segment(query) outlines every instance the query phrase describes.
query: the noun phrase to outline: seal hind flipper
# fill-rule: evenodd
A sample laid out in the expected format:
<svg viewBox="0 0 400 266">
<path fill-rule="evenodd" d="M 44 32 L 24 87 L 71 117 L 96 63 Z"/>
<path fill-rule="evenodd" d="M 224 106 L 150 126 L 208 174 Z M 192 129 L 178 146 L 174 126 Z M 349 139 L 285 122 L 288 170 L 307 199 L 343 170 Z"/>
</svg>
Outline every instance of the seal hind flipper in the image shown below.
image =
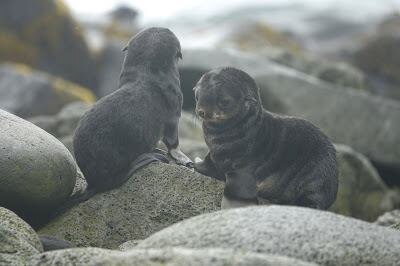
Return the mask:
<svg viewBox="0 0 400 266">
<path fill-rule="evenodd" d="M 155 149 L 154 151 L 149 153 L 145 153 L 141 155 L 132 162 L 130 166 L 130 169 L 127 175 L 128 178 L 134 174 L 136 172 L 142 168 L 154 162 L 170 163 L 169 162 L 169 160 L 166 155 L 165 156 L 161 150 Z"/>
</svg>

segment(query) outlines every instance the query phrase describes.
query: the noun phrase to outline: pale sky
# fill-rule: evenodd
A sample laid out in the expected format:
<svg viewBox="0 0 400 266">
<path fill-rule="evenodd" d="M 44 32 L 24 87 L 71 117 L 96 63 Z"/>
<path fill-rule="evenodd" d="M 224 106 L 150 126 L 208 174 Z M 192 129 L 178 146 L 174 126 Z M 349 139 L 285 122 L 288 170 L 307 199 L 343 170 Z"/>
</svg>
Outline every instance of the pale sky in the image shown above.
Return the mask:
<svg viewBox="0 0 400 266">
<path fill-rule="evenodd" d="M 120 4 L 124 4 L 132 6 L 140 12 L 141 19 L 146 22 L 154 20 L 160 20 L 167 19 L 179 14 L 204 15 L 218 11 L 222 11 L 226 8 L 230 9 L 235 7 L 256 4 L 275 5 L 285 3 L 302 3 L 309 7 L 318 8 L 323 8 L 330 5 L 341 6 L 352 6 L 348 8 L 354 12 L 366 10 L 373 12 L 383 8 L 400 8 L 400 0 L 365 0 L 361 1 L 341 0 L 189 0 L 139 0 L 63 0 L 69 5 L 73 12 L 80 14 L 97 15 L 107 12 L 111 10 Z M 359 7 L 359 10 L 353 8 L 354 6 Z"/>
</svg>

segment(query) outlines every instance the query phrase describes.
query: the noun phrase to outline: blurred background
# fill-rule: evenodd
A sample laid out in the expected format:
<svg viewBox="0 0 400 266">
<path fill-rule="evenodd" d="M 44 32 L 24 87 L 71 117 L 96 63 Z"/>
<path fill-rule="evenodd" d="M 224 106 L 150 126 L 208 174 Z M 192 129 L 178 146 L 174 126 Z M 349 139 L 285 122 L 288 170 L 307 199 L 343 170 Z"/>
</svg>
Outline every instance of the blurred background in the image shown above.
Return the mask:
<svg viewBox="0 0 400 266">
<path fill-rule="evenodd" d="M 62 140 L 69 148 L 72 136 L 71 130 L 77 122 L 69 117 L 79 117 L 85 108 L 69 104 L 77 101 L 88 105 L 117 89 L 123 55 L 121 49 L 133 35 L 145 27 L 162 26 L 170 28 L 181 41 L 184 58 L 180 68 L 185 110 L 190 112 L 194 106 L 192 88 L 202 73 L 217 66 L 232 65 L 243 69 L 256 78 L 265 108 L 274 112 L 305 117 L 321 127 L 335 142 L 349 146 L 372 163 L 368 171 L 359 161 L 352 161 L 355 177 L 372 176 L 373 181 L 353 181 L 372 193 L 367 195 L 372 202 L 376 191 L 392 191 L 388 194 L 400 196 L 397 189 L 400 183 L 400 0 L 371 0 L 359 1 L 337 0 L 225 0 L 163 1 L 141 0 L 124 1 L 118 0 L 88 1 L 76 0 L 1 0 L 0 5 L 0 108 L 30 120 Z M 66 121 L 72 121 L 66 129 L 59 126 Z"/>
</svg>

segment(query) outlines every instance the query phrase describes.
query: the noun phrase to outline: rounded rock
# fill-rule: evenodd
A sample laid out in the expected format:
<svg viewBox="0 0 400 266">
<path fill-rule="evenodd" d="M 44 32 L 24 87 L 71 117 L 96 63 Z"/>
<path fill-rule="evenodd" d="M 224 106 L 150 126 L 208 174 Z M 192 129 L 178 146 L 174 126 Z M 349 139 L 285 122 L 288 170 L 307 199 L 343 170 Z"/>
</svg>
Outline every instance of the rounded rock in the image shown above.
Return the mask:
<svg viewBox="0 0 400 266">
<path fill-rule="evenodd" d="M 0 109 L 0 205 L 8 208 L 29 219 L 32 212 L 46 212 L 52 210 L 67 199 L 73 190 L 75 183 L 77 171 L 76 165 L 72 156 L 65 146 L 54 137 L 31 123 Z"/>
<path fill-rule="evenodd" d="M 195 217 L 176 224 L 156 233 L 139 243 L 137 248 L 181 247 L 190 248 L 230 248 L 266 254 L 272 254 L 294 258 L 323 265 L 396 265 L 400 260 L 398 249 L 400 245 L 400 233 L 393 229 L 382 227 L 358 220 L 327 212 L 305 208 L 284 206 L 276 206 L 262 207 L 258 206 L 220 211 Z"/>
<path fill-rule="evenodd" d="M 30 256 L 43 252 L 43 248 L 38 236 L 30 226 L 10 210 L 0 207 L 0 265 L 25 265 L 26 259 Z"/>
</svg>

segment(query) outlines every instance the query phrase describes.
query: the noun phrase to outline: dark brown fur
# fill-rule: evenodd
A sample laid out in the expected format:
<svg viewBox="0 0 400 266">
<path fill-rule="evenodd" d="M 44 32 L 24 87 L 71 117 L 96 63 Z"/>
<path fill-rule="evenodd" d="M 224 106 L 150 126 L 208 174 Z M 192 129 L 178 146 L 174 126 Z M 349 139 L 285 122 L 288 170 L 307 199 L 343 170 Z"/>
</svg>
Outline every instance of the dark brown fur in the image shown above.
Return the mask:
<svg viewBox="0 0 400 266">
<path fill-rule="evenodd" d="M 328 138 L 316 126 L 305 120 L 297 118 L 276 115 L 263 109 L 256 84 L 252 78 L 244 72 L 233 68 L 221 68 L 205 74 L 194 88 L 197 101 L 196 112 L 203 117 L 203 128 L 205 139 L 210 151 L 203 162 L 195 164 L 195 168 L 200 172 L 219 179 L 226 180 L 224 195 L 227 200 L 242 202 L 257 203 L 257 197 L 265 199 L 272 203 L 303 206 L 320 209 L 327 209 L 334 201 L 336 197 L 338 184 L 338 173 L 335 148 Z"/>
</svg>

